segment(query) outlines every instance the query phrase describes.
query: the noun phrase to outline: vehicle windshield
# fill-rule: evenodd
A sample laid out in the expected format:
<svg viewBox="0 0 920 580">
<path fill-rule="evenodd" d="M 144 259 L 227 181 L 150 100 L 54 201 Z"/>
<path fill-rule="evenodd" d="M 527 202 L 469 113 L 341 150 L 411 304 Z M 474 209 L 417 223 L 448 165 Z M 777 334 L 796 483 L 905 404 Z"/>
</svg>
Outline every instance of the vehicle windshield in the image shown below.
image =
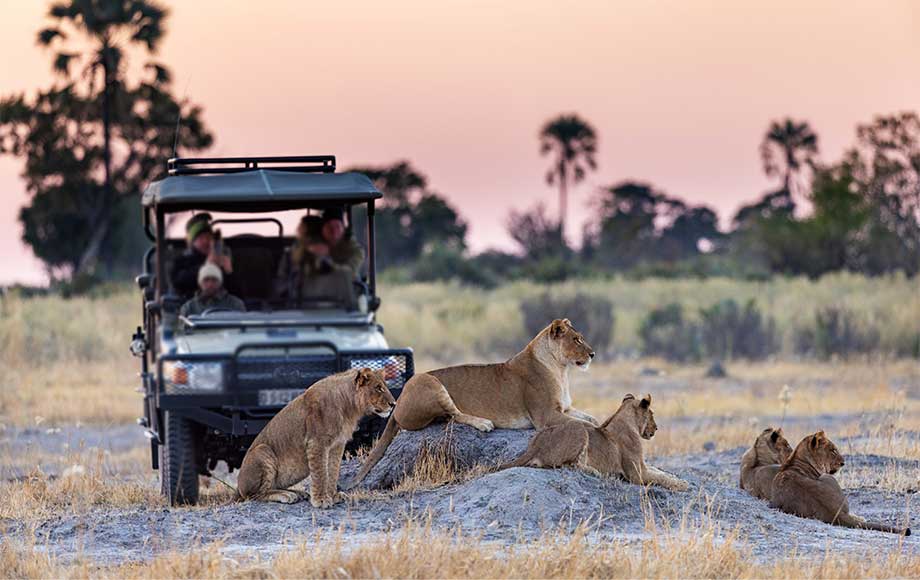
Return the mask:
<svg viewBox="0 0 920 580">
<path fill-rule="evenodd" d="M 179 315 L 184 320 L 215 318 L 226 320 L 253 318 L 252 313 L 286 314 L 323 311 L 367 312 L 368 297 L 366 247 L 367 218 L 366 206 L 328 205 L 321 209 L 252 214 L 192 211 L 169 214 L 164 269 L 168 283 L 168 293 L 180 304 Z"/>
</svg>

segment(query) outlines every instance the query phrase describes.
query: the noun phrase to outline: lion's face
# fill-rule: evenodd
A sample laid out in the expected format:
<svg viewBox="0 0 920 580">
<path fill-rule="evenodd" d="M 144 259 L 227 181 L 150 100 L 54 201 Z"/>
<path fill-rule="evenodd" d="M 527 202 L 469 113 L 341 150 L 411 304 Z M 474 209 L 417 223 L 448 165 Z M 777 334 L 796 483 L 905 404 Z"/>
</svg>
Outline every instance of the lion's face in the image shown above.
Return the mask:
<svg viewBox="0 0 920 580">
<path fill-rule="evenodd" d="M 843 457 L 839 452 L 835 444 L 829 439 L 828 439 L 823 431 L 820 431 L 808 437 L 808 447 L 818 467 L 823 471 L 830 474 L 836 474 L 845 464 Z"/>
<path fill-rule="evenodd" d="M 384 371 L 376 371 L 365 367 L 358 371 L 355 380 L 359 401 L 364 408 L 383 418 L 389 417 L 396 403 L 386 384 Z"/>
<path fill-rule="evenodd" d="M 780 464 L 786 461 L 793 451 L 789 443 L 783 435 L 782 429 L 773 429 L 772 427 L 764 430 L 758 437 L 755 443 L 756 454 L 761 464 Z"/>
<path fill-rule="evenodd" d="M 654 414 L 651 408 L 651 395 L 648 394 L 640 400 L 635 398 L 633 394 L 627 394 L 622 401 L 620 409 L 617 414 L 624 412 L 628 413 L 632 416 L 634 424 L 638 432 L 642 438 L 647 440 L 652 438 L 655 434 L 657 430 L 657 425 L 654 418 Z"/>
<path fill-rule="evenodd" d="M 566 366 L 573 365 L 586 372 L 595 356 L 593 348 L 589 345 L 582 334 L 576 330 L 568 319 L 555 319 L 548 328 L 548 333 L 558 357 Z"/>
</svg>

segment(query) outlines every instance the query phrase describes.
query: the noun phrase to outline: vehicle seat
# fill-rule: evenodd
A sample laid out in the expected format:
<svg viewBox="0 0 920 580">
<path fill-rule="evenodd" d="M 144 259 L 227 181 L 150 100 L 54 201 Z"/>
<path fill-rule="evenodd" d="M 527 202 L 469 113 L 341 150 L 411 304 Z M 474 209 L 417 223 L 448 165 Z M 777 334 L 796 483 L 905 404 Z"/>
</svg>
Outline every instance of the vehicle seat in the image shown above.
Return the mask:
<svg viewBox="0 0 920 580">
<path fill-rule="evenodd" d="M 272 298 L 273 283 L 275 275 L 275 262 L 273 253 L 270 249 L 262 247 L 240 247 L 233 250 L 233 263 L 236 282 L 235 289 L 239 297 L 249 304 L 255 301 L 266 301 Z"/>
</svg>

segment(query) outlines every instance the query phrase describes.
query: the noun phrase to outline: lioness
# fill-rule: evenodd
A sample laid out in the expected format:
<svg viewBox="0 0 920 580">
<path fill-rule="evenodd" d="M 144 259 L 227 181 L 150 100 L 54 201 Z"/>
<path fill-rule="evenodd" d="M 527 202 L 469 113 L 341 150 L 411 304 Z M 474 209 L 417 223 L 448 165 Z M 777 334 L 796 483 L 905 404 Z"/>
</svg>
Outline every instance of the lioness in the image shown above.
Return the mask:
<svg viewBox="0 0 920 580">
<path fill-rule="evenodd" d="M 295 504 L 300 498 L 299 493 L 286 489 L 311 475 L 310 500 L 314 507 L 329 507 L 341 498 L 336 488 L 344 449 L 356 428 L 360 418 L 367 414 L 374 413 L 382 417 L 388 417 L 396 403 L 387 386 L 382 372 L 363 368 L 339 373 L 320 380 L 292 401 L 273 418 L 258 435 L 244 457 L 238 479 L 238 492 L 242 498 Z"/>
<path fill-rule="evenodd" d="M 773 479 L 779 471 L 781 464 L 785 462 L 792 453 L 792 448 L 782 433 L 782 429 L 775 429 L 771 428 L 766 429 L 757 437 L 752 448 L 747 451 L 742 457 L 740 471 L 740 487 L 755 497 L 767 500 L 771 498 Z"/>
<path fill-rule="evenodd" d="M 615 475 L 635 484 L 652 484 L 679 491 L 688 489 L 687 482 L 646 464 L 643 456 L 642 439 L 651 439 L 657 429 L 651 405 L 651 396 L 647 395 L 639 401 L 632 394 L 627 394 L 618 410 L 599 427 L 578 421 L 571 421 L 555 425 L 538 432 L 531 440 L 526 451 L 517 459 L 500 467 L 504 469 L 523 466 L 553 468 L 565 466 L 572 466 L 599 476 Z"/>
<path fill-rule="evenodd" d="M 545 328 L 519 353 L 504 363 L 462 365 L 435 370 L 416 375 L 406 383 L 396 408 L 379 440 L 349 487 L 357 486 L 380 460 L 400 429 L 420 430 L 437 419 L 447 417 L 485 432 L 491 431 L 494 427 L 514 429 L 541 428 L 575 418 L 597 424 L 592 416 L 572 408 L 568 374 L 573 366 L 586 371 L 596 354 L 581 333 L 577 332 L 568 319 L 557 319 Z"/>
<path fill-rule="evenodd" d="M 790 457 L 784 462 L 774 480 L 770 505 L 787 513 L 846 527 L 867 529 L 906 535 L 910 535 L 910 530 L 866 521 L 850 513 L 847 500 L 833 475 L 844 465 L 844 460 L 834 444 L 828 439 L 822 430 L 805 438 L 798 444 Z"/>
</svg>

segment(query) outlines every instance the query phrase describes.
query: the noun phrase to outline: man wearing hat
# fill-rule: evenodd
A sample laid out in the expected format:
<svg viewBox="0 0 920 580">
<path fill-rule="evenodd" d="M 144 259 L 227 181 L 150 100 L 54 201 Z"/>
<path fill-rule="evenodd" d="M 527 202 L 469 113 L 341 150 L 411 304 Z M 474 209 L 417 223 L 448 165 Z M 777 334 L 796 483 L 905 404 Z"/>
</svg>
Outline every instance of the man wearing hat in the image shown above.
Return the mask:
<svg viewBox="0 0 920 580">
<path fill-rule="evenodd" d="M 198 290 L 194 297 L 183 305 L 180 310 L 180 316 L 199 315 L 209 309 L 220 308 L 238 311 L 245 311 L 245 306 L 242 300 L 230 294 L 223 286 L 223 272 L 215 263 L 205 262 L 198 271 L 197 280 Z"/>
<path fill-rule="evenodd" d="M 281 293 L 293 298 L 331 298 L 344 302 L 347 308 L 354 308 L 356 304 L 352 282 L 358 277 L 365 256 L 363 248 L 347 231 L 343 220 L 344 212 L 340 206 L 325 209 L 321 217 L 313 215 L 304 216 L 298 228 L 298 237 L 291 250 L 288 260 L 282 260 L 278 274 Z"/>
<path fill-rule="evenodd" d="M 348 268 L 351 272 L 352 277 L 356 279 L 364 261 L 365 255 L 363 248 L 352 236 L 347 233 L 344 221 L 344 213 L 342 207 L 333 207 L 324 210 L 322 217 L 321 232 L 321 240 L 317 243 L 311 244 L 308 248 L 312 254 L 318 258 L 321 266 L 325 266 L 325 270 L 332 268 Z"/>
<path fill-rule="evenodd" d="M 233 269 L 229 249 L 225 248 L 218 249 L 218 245 L 215 241 L 215 233 L 211 227 L 211 215 L 207 213 L 197 213 L 186 224 L 186 238 L 188 245 L 187 249 L 174 260 L 170 274 L 173 291 L 185 300 L 190 299 L 195 293 L 198 288 L 198 276 L 200 268 L 206 263 L 214 264 L 221 269 L 225 282 L 232 287 L 232 279 Z"/>
</svg>

